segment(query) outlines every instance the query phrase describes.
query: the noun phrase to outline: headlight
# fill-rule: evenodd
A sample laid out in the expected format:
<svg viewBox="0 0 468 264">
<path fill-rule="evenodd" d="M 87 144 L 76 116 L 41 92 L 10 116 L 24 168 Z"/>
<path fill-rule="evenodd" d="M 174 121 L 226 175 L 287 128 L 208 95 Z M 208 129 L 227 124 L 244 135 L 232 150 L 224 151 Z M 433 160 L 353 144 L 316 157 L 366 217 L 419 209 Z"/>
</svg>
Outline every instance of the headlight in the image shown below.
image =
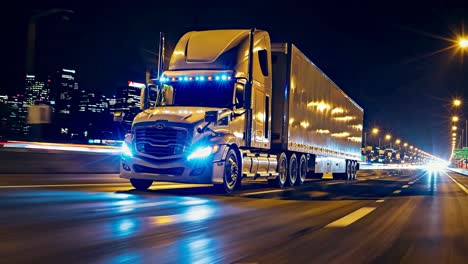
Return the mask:
<svg viewBox="0 0 468 264">
<path fill-rule="evenodd" d="M 197 159 L 202 159 L 207 157 L 218 150 L 218 146 L 213 147 L 209 146 L 205 147 L 200 147 L 198 148 L 190 154 L 187 158 L 188 160 Z"/>
<path fill-rule="evenodd" d="M 134 156 L 133 155 L 131 148 L 128 144 L 129 143 L 123 142 L 122 144 L 121 151 L 122 155 L 130 157 Z"/>
</svg>

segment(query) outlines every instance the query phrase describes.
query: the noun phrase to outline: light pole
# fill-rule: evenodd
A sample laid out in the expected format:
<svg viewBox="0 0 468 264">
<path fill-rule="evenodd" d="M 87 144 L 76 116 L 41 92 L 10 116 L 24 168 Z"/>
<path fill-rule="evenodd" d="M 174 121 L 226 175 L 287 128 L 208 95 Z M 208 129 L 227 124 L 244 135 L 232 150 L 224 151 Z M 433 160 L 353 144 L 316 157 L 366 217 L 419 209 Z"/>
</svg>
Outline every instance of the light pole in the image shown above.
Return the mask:
<svg viewBox="0 0 468 264">
<path fill-rule="evenodd" d="M 34 74 L 35 47 L 36 37 L 36 24 L 37 20 L 43 17 L 58 13 L 74 13 L 74 11 L 66 9 L 50 9 L 35 14 L 30 17 L 28 25 L 27 35 L 27 39 L 26 62 L 26 74 Z"/>
<path fill-rule="evenodd" d="M 369 131 L 365 131 L 364 134 L 364 146 L 366 149 L 367 145 L 367 133 L 370 132 L 374 135 L 377 135 L 379 133 L 379 129 L 378 128 L 374 128 Z"/>
</svg>

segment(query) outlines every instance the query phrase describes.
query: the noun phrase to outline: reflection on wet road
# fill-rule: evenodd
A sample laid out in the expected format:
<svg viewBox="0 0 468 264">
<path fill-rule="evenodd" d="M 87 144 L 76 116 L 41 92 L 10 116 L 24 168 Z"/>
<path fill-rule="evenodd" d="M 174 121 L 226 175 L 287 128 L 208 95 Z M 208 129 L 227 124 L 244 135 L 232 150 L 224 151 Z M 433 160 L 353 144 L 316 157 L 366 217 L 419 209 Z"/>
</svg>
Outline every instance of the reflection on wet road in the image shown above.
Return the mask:
<svg viewBox="0 0 468 264">
<path fill-rule="evenodd" d="M 468 258 L 468 195 L 460 186 L 468 186 L 468 178 L 451 172 L 427 172 L 414 170 L 401 173 L 393 171 L 363 171 L 359 181 L 311 180 L 304 186 L 275 191 L 263 183 L 246 183 L 244 190 L 233 196 L 220 194 L 205 186 L 158 183 L 149 192 L 139 192 L 132 189 L 128 183 L 111 180 L 114 175 L 104 176 L 69 175 L 62 181 L 50 181 L 52 176 L 37 180 L 30 186 L 24 184 L 31 175 L 23 175 L 14 179 L 7 175 L 0 177 L 1 240 L 0 251 L 4 263 L 58 262 L 65 263 L 332 263 L 396 263 L 464 263 Z"/>
</svg>

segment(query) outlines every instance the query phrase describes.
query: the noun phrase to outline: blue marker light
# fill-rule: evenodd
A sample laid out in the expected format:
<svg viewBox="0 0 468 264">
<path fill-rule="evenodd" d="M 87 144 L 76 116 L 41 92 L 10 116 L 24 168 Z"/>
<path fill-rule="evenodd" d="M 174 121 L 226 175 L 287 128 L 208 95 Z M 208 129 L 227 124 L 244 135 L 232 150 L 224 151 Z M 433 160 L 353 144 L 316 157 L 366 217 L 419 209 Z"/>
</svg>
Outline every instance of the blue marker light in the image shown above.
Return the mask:
<svg viewBox="0 0 468 264">
<path fill-rule="evenodd" d="M 184 81 L 188 81 L 189 79 L 186 75 L 184 78 Z"/>
<path fill-rule="evenodd" d="M 201 80 L 200 79 L 200 77 L 196 76 L 195 79 L 197 81 Z"/>
<path fill-rule="evenodd" d="M 201 76 L 199 77 L 200 81 L 204 81 L 205 79 L 205 77 L 203 76 Z"/>
<path fill-rule="evenodd" d="M 227 80 L 227 76 L 226 75 L 222 75 L 221 78 L 223 81 Z"/>
<path fill-rule="evenodd" d="M 179 81 L 183 81 L 183 77 L 179 77 L 178 79 Z"/>
<path fill-rule="evenodd" d="M 221 77 L 217 76 L 216 75 L 215 80 L 219 81 L 217 80 L 220 80 L 220 78 Z"/>
</svg>

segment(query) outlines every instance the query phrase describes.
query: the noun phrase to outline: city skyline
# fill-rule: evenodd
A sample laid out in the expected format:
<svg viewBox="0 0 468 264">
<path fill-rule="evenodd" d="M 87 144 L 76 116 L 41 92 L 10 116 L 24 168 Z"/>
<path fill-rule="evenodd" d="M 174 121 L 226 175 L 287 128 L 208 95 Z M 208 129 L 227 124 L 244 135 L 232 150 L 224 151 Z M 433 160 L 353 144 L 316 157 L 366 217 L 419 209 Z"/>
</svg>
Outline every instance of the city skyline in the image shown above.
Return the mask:
<svg viewBox="0 0 468 264">
<path fill-rule="evenodd" d="M 269 12 L 261 12 L 254 16 L 245 16 L 240 20 L 231 13 L 241 14 L 242 8 L 217 8 L 188 4 L 183 7 L 146 3 L 138 7 L 129 7 L 120 3 L 110 5 L 65 4 L 64 8 L 74 10 L 64 21 L 62 14 L 43 18 L 37 28 L 37 61 L 43 71 L 56 64 L 76 65 L 83 86 L 98 90 L 108 94 L 117 84 L 131 80 L 144 82 L 146 70 L 155 74 L 158 32 L 165 32 L 167 43 L 166 60 L 178 38 L 186 31 L 216 28 L 247 28 L 254 27 L 269 31 L 273 41 L 289 41 L 294 43 L 322 70 L 365 110 L 365 127 L 387 127 L 391 132 L 428 150 L 441 156 L 449 156 L 449 138 L 447 134 L 449 123 L 445 118 L 449 110 L 450 101 L 455 97 L 468 98 L 466 73 L 467 69 L 466 54 L 446 49 L 453 44 L 450 40 L 463 33 L 463 18 L 466 13 L 466 4 L 436 2 L 430 5 L 420 5 L 416 3 L 397 3 L 383 7 L 378 4 L 364 2 L 337 10 L 332 6 L 320 3 L 312 10 L 298 10 L 295 6 L 280 8 L 272 6 L 252 5 L 255 10 L 266 8 Z M 12 47 L 11 68 L 0 84 L 0 91 L 14 91 L 24 76 L 24 59 L 27 21 L 35 8 L 19 8 L 9 19 L 18 23 L 8 32 L 22 44 Z M 414 137 L 414 131 L 424 131 L 420 137 Z M 425 116 L 432 117 L 426 122 L 418 122 Z M 56 6 L 43 4 L 42 10 Z"/>
</svg>

